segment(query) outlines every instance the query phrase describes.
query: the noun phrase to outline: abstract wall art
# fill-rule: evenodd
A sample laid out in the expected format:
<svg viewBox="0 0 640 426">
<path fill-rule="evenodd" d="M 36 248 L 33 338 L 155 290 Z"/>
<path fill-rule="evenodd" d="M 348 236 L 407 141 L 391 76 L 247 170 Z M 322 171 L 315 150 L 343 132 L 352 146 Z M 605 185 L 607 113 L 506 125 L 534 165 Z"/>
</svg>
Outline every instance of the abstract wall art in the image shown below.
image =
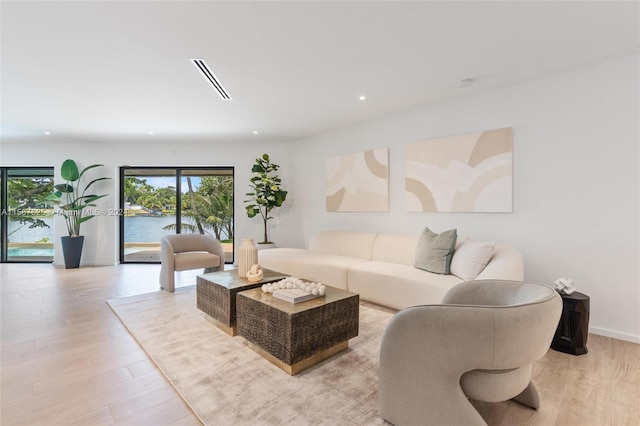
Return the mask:
<svg viewBox="0 0 640 426">
<path fill-rule="evenodd" d="M 405 148 L 405 197 L 406 210 L 412 212 L 512 212 L 512 127 L 434 139 L 407 144 Z"/>
<path fill-rule="evenodd" d="M 326 162 L 326 211 L 331 212 L 389 212 L 389 148 L 384 148 L 347 155 L 328 158 Z"/>
</svg>

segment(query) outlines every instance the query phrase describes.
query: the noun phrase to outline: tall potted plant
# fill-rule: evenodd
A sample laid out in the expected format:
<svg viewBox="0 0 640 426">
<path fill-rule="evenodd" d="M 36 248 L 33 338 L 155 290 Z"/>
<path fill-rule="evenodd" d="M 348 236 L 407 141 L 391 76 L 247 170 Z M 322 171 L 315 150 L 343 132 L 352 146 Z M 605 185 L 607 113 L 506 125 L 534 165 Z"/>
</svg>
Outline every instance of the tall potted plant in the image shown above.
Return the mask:
<svg viewBox="0 0 640 426">
<path fill-rule="evenodd" d="M 260 214 L 262 218 L 264 227 L 264 232 L 263 241 L 258 244 L 270 244 L 268 233 L 268 221 L 273 217 L 269 215 L 273 209 L 277 207 L 281 207 L 286 198 L 287 192 L 281 188 L 281 179 L 274 173 L 279 169 L 279 165 L 271 163 L 269 156 L 265 153 L 262 157 L 257 158 L 252 168 L 253 176 L 250 180 L 250 186 L 253 191 L 245 194 L 250 198 L 244 201 L 249 204 L 246 207 L 248 217 L 252 218 Z"/>
<path fill-rule="evenodd" d="M 96 206 L 95 201 L 108 195 L 108 194 L 99 195 L 87 193 L 88 189 L 98 181 L 109 179 L 109 177 L 101 177 L 94 179 L 83 185 L 82 179 L 86 172 L 97 167 L 103 167 L 103 164 L 94 164 L 86 167 L 80 171 L 74 160 L 68 159 L 62 163 L 60 171 L 61 177 L 67 182 L 53 186 L 56 190 L 47 197 L 47 201 L 58 206 L 65 220 L 68 232 L 68 236 L 61 237 L 63 251 L 66 268 L 78 268 L 82 251 L 84 236 L 79 235 L 81 224 L 95 217 L 87 208 Z"/>
</svg>

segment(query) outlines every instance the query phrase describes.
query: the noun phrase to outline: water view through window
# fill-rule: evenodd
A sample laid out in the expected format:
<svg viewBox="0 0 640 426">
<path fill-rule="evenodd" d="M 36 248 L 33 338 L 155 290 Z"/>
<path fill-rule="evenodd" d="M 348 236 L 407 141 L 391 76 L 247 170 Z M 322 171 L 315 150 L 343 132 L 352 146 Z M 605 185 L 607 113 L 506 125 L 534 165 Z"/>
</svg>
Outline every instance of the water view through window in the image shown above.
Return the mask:
<svg viewBox="0 0 640 426">
<path fill-rule="evenodd" d="M 225 253 L 225 262 L 233 263 L 233 167 L 220 168 L 122 167 L 121 172 L 121 216 L 120 259 L 122 263 L 141 262 L 160 262 L 160 240 L 165 235 L 177 233 L 198 233 L 212 235 L 222 242 Z"/>
<path fill-rule="evenodd" d="M 52 262 L 54 250 L 54 209 L 45 202 L 45 198 L 53 191 L 53 179 L 54 171 L 52 167 L 13 167 L 0 169 L 1 218 L 0 235 L 1 246 L 0 259 L 4 262 Z"/>
</svg>

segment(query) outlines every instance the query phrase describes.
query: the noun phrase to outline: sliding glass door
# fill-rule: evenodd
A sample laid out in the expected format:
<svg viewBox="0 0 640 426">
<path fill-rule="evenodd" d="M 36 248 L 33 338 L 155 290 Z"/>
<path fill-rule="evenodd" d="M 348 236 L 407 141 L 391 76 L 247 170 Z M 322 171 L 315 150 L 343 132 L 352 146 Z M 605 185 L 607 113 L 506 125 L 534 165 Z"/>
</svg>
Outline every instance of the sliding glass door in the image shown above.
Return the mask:
<svg viewBox="0 0 640 426">
<path fill-rule="evenodd" d="M 2 167 L 0 171 L 0 188 L 1 210 L 0 235 L 0 261 L 5 262 L 52 262 L 54 251 L 54 209 L 45 202 L 45 198 L 53 192 L 54 169 L 50 167 Z"/>
<path fill-rule="evenodd" d="M 202 168 L 180 167 L 121 167 L 121 205 L 122 213 L 120 223 L 120 262 L 125 263 L 156 263 L 160 261 L 160 240 L 164 235 L 176 233 L 196 233 L 212 235 L 222 242 L 225 252 L 225 262 L 233 263 L 233 167 Z"/>
</svg>

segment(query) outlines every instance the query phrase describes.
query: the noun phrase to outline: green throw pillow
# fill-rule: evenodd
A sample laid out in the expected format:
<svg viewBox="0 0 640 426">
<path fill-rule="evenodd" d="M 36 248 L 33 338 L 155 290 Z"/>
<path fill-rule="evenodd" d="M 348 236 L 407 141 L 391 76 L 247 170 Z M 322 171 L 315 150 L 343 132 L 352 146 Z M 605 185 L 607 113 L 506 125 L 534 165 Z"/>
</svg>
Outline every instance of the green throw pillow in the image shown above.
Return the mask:
<svg viewBox="0 0 640 426">
<path fill-rule="evenodd" d="M 438 274 L 450 274 L 450 265 L 455 250 L 457 235 L 457 230 L 453 229 L 437 234 L 425 227 L 423 232 L 418 241 L 415 258 L 414 267 Z"/>
</svg>

